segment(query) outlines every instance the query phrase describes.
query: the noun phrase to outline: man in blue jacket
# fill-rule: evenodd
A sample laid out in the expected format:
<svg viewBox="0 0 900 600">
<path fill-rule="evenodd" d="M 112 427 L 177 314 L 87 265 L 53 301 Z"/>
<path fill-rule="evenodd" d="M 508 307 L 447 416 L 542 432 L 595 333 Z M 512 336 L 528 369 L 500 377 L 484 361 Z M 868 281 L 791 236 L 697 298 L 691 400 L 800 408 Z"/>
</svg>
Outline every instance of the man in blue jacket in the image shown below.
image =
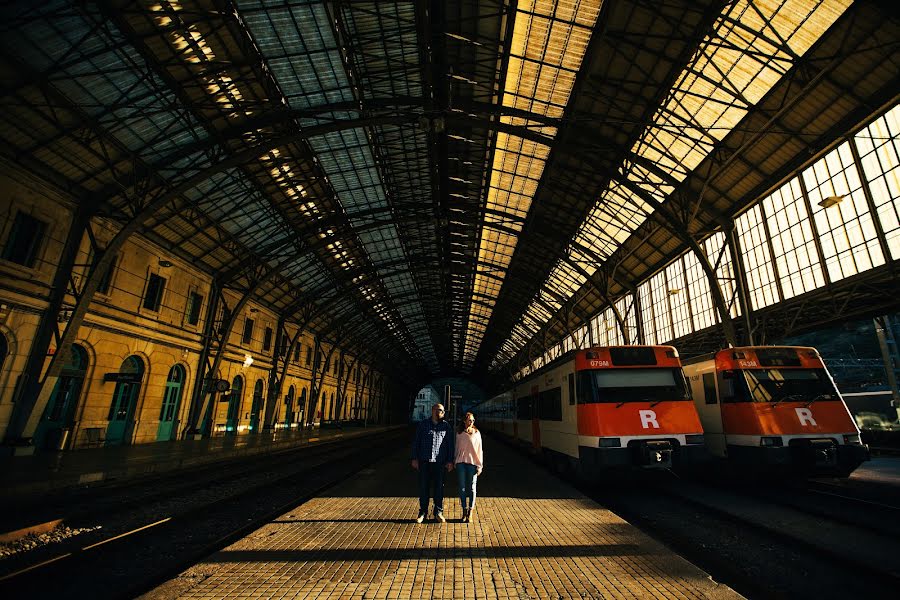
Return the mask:
<svg viewBox="0 0 900 600">
<path fill-rule="evenodd" d="M 425 419 L 418 424 L 412 449 L 411 466 L 419 473 L 419 485 L 420 507 L 416 523 L 423 523 L 428 511 L 429 498 L 433 488 L 434 508 L 434 519 L 442 523 L 446 521 L 443 515 L 443 498 L 444 470 L 451 471 L 453 467 L 453 432 L 450 424 L 444 420 L 444 407 L 440 403 L 433 405 L 431 419 Z"/>
</svg>

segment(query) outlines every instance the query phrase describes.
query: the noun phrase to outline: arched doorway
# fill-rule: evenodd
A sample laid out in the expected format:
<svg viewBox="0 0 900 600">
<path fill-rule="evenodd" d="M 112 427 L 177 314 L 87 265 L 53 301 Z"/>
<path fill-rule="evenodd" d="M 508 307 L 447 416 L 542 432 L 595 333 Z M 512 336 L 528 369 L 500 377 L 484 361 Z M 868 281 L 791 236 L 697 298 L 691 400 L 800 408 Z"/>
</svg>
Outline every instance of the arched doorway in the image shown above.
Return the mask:
<svg viewBox="0 0 900 600">
<path fill-rule="evenodd" d="M 174 439 L 177 428 L 177 417 L 185 381 L 185 369 L 180 365 L 175 365 L 170 370 L 167 379 L 160 414 L 160 421 L 157 434 L 157 441 L 169 441 Z"/>
<path fill-rule="evenodd" d="M 129 443 L 134 427 L 134 414 L 141 386 L 144 369 L 143 361 L 138 356 L 130 356 L 123 362 L 117 375 L 115 388 L 108 417 L 109 421 L 106 434 L 106 445 L 122 445 Z"/>
<path fill-rule="evenodd" d="M 289 387 L 287 396 L 285 400 L 285 420 L 284 418 L 285 427 L 290 428 L 294 420 L 294 407 L 295 389 L 293 385 Z"/>
<path fill-rule="evenodd" d="M 330 396 L 329 408 L 330 420 L 334 421 L 336 420 L 335 409 L 335 396 L 333 391 Z"/>
<path fill-rule="evenodd" d="M 249 425 L 250 433 L 254 434 L 259 432 L 259 419 L 260 413 L 263 403 L 263 388 L 264 384 L 262 379 L 258 379 L 254 387 Z"/>
<path fill-rule="evenodd" d="M 303 427 L 305 423 L 304 417 L 307 413 L 307 392 L 306 388 L 302 388 L 300 398 L 298 404 L 298 411 L 297 420 L 301 427 Z"/>
<path fill-rule="evenodd" d="M 75 411 L 80 395 L 88 365 L 87 351 L 80 345 L 72 344 L 68 361 L 64 366 L 49 399 L 34 435 L 34 444 L 36 448 L 57 450 L 70 446 L 70 441 L 63 437 L 68 435 L 74 425 Z"/>
<path fill-rule="evenodd" d="M 240 418 L 240 409 L 242 397 L 243 381 L 242 377 L 238 375 L 233 380 L 230 391 L 228 409 L 226 420 L 225 435 L 236 435 L 237 429 Z"/>
</svg>

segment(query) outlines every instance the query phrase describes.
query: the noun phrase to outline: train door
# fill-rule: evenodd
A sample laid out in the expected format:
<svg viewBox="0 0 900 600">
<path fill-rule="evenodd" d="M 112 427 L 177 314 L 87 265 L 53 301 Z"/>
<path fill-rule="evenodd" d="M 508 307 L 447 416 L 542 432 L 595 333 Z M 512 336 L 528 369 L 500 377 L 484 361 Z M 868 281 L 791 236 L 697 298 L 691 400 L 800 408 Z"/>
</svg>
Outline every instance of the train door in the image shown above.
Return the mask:
<svg viewBox="0 0 900 600">
<path fill-rule="evenodd" d="M 134 415 L 140 390 L 144 368 L 142 360 L 136 356 L 130 356 L 121 365 L 108 416 L 109 422 L 107 429 L 105 441 L 106 445 L 122 445 L 128 443 L 134 428 Z"/>
<path fill-rule="evenodd" d="M 710 452 L 716 457 L 725 457 L 727 443 L 722 420 L 721 401 L 714 363 L 702 367 L 691 377 L 692 391 L 695 401 L 695 405 L 703 427 L 705 441 Z"/>
<path fill-rule="evenodd" d="M 539 450 L 541 447 L 541 438 L 539 400 L 539 395 L 538 386 L 533 386 L 530 399 L 531 403 L 532 438 L 532 445 L 534 449 Z"/>
<path fill-rule="evenodd" d="M 157 434 L 157 441 L 169 441 L 173 439 L 173 433 L 176 429 L 175 425 L 182 394 L 182 389 L 185 378 L 185 372 L 183 367 L 179 365 L 175 365 L 170 370 L 167 380 L 160 415 L 160 421 Z"/>
</svg>

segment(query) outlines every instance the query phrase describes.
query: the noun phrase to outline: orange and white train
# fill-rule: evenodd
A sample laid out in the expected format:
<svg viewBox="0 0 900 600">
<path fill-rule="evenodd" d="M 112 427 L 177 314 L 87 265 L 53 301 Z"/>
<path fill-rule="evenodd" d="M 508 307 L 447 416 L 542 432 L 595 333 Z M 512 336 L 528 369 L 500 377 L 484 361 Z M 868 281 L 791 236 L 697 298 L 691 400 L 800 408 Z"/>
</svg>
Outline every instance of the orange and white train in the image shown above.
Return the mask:
<svg viewBox="0 0 900 600">
<path fill-rule="evenodd" d="M 676 350 L 670 346 L 613 346 L 571 351 L 518 382 L 514 388 L 473 408 L 482 427 L 505 434 L 543 454 L 559 469 L 587 477 L 613 467 L 668 467 L 700 461 L 707 457 L 701 425 Z"/>
<path fill-rule="evenodd" d="M 735 463 L 757 466 L 769 471 L 780 468 L 814 474 L 848 475 L 869 457 L 868 448 L 861 443 L 860 433 L 821 358 L 813 347 L 757 346 L 731 348 L 685 360 L 684 368 L 703 427 L 707 444 L 712 455 Z"/>
</svg>

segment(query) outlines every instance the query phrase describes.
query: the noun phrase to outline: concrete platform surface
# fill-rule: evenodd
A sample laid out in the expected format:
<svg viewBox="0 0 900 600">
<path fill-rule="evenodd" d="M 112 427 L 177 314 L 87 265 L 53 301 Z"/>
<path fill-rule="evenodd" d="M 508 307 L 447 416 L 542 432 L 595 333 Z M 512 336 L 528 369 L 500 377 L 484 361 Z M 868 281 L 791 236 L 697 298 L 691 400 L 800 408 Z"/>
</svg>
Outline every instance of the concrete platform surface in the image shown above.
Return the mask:
<svg viewBox="0 0 900 600">
<path fill-rule="evenodd" d="M 352 480 L 344 482 L 203 561 L 143 597 L 148 600 L 168 598 L 301 598 L 348 599 L 465 598 L 470 599 L 519 598 L 742 598 L 735 591 L 714 581 L 704 572 L 560 480 L 498 442 L 486 438 L 486 469 L 480 480 L 475 522 L 460 523 L 461 512 L 453 473 L 446 478 L 445 523 L 414 523 L 418 508 L 416 478 L 408 463 L 408 450 L 386 456 Z"/>
</svg>

